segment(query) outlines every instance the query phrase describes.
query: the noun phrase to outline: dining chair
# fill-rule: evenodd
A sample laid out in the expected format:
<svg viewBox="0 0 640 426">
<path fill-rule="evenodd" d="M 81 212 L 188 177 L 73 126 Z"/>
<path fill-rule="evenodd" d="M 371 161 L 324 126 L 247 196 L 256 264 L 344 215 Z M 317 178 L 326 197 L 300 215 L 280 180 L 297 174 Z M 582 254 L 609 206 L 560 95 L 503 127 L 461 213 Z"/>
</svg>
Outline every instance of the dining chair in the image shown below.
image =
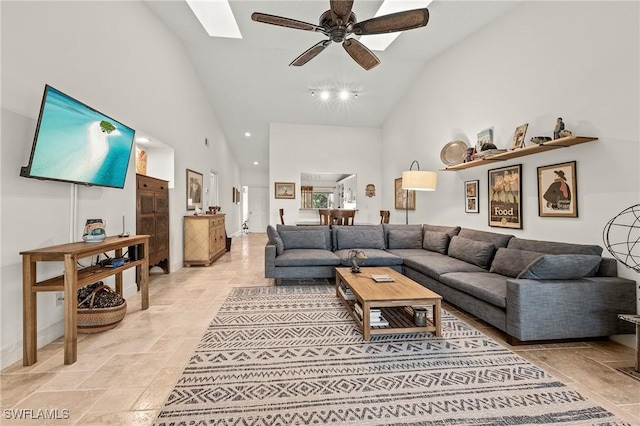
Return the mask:
<svg viewBox="0 0 640 426">
<path fill-rule="evenodd" d="M 380 210 L 380 215 L 381 219 L 380 222 L 381 224 L 384 223 L 388 224 L 389 223 L 390 211 L 388 210 Z"/>
<path fill-rule="evenodd" d="M 284 218 L 284 209 L 282 208 L 279 209 L 279 214 L 282 226 L 283 225 L 285 225 Z"/>
<path fill-rule="evenodd" d="M 319 209 L 320 223 L 322 225 L 330 225 L 331 221 L 331 210 L 327 209 Z"/>
<path fill-rule="evenodd" d="M 331 210 L 331 223 L 337 225 L 354 225 L 355 210 Z"/>
</svg>

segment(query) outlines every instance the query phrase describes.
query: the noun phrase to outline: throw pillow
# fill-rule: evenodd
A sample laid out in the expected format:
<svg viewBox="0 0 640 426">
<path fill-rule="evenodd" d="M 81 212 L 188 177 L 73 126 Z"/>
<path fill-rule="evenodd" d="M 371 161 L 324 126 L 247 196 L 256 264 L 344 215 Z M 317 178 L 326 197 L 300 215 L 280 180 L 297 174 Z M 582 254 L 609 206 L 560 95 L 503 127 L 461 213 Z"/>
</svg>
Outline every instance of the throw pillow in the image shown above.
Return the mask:
<svg viewBox="0 0 640 426">
<path fill-rule="evenodd" d="M 457 236 L 453 236 L 449 245 L 448 255 L 450 256 L 481 267 L 488 270 L 496 247 L 491 243 L 473 240 Z"/>
<path fill-rule="evenodd" d="M 423 239 L 422 248 L 426 249 L 426 250 L 440 253 L 446 255 L 449 245 L 450 238 L 448 233 L 444 232 L 435 231 L 431 231 L 425 230 L 423 233 Z"/>
<path fill-rule="evenodd" d="M 364 249 L 368 248 L 377 249 L 385 249 L 383 230 L 382 226 L 370 226 L 363 225 L 359 226 L 342 226 L 334 228 L 336 233 L 337 247 L 338 250 L 349 249 Z"/>
<path fill-rule="evenodd" d="M 321 230 L 310 230 L 312 231 L 304 230 L 284 230 L 279 232 L 284 245 L 284 249 L 327 249 L 325 236 L 325 232 Z"/>
<path fill-rule="evenodd" d="M 523 271 L 516 277 L 520 279 L 529 279 L 540 280 L 545 279 L 556 280 L 577 279 L 582 278 L 590 274 L 599 267 L 601 260 L 601 256 L 591 255 L 581 255 L 570 254 L 566 255 L 544 255 L 535 260 Z"/>
<path fill-rule="evenodd" d="M 272 226 L 270 224 L 267 228 L 267 232 L 270 244 L 276 246 L 276 254 L 278 255 L 282 254 L 284 250 L 284 246 L 283 241 L 276 229 Z"/>
<path fill-rule="evenodd" d="M 498 248 L 494 258 L 491 264 L 490 272 L 495 273 L 514 278 L 518 276 L 529 264 L 544 254 L 542 253 L 524 250 L 517 250 L 506 248 Z"/>
<path fill-rule="evenodd" d="M 422 249 L 422 229 L 420 225 L 392 225 L 384 227 L 388 235 L 388 249 Z"/>
</svg>

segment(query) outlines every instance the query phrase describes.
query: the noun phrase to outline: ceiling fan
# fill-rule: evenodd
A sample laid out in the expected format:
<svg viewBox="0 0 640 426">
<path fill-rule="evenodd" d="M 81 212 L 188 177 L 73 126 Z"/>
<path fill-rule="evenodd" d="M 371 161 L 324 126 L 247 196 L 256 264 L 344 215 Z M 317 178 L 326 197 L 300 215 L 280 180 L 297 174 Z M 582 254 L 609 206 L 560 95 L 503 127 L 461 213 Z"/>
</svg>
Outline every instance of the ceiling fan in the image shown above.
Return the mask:
<svg viewBox="0 0 640 426">
<path fill-rule="evenodd" d="M 290 66 L 302 66 L 319 54 L 333 42 L 340 43 L 350 56 L 367 71 L 378 65 L 380 61 L 375 54 L 355 38 L 347 38 L 351 35 L 367 35 L 380 34 L 408 30 L 426 26 L 429 19 L 429 13 L 427 8 L 417 9 L 399 12 L 357 22 L 355 14 L 352 12 L 353 0 L 330 0 L 330 9 L 322 14 L 319 19 L 319 25 L 304 22 L 288 18 L 255 12 L 251 16 L 253 21 L 301 30 L 319 32 L 325 35 L 330 39 L 321 41 L 307 50 L 290 63 Z"/>
</svg>

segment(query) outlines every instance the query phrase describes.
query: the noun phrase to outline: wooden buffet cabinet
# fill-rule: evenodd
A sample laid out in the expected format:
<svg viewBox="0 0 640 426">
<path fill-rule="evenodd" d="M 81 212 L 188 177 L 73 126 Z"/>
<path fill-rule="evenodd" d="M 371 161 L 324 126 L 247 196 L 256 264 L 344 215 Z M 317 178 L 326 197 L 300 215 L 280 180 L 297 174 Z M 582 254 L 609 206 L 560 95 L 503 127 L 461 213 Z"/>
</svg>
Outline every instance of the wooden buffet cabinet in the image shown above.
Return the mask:
<svg viewBox="0 0 640 426">
<path fill-rule="evenodd" d="M 169 245 L 169 204 L 168 183 L 167 181 L 143 175 L 136 174 L 136 233 L 150 236 L 149 243 L 149 267 L 155 266 L 159 266 L 163 269 L 165 273 L 169 273 L 170 264 Z"/>
<path fill-rule="evenodd" d="M 184 266 L 199 265 L 209 266 L 216 259 L 226 252 L 226 241 L 225 218 L 225 214 L 208 214 L 198 216 L 192 215 L 188 216 L 184 216 Z"/>
</svg>

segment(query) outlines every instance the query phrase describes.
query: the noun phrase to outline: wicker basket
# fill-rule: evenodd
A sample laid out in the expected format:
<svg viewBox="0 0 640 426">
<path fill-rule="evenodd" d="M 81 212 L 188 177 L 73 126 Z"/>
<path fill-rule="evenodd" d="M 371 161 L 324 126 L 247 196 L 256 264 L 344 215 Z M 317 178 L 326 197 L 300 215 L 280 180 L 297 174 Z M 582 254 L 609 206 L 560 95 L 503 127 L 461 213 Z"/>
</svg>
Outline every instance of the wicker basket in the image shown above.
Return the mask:
<svg viewBox="0 0 640 426">
<path fill-rule="evenodd" d="M 95 296 L 99 291 L 114 291 L 106 285 L 102 285 L 93 290 L 90 301 L 89 308 L 77 308 L 77 332 L 90 334 L 102 332 L 116 327 L 120 321 L 125 317 L 127 305 L 123 298 L 123 304 L 113 307 L 97 308 L 93 307 Z"/>
</svg>

